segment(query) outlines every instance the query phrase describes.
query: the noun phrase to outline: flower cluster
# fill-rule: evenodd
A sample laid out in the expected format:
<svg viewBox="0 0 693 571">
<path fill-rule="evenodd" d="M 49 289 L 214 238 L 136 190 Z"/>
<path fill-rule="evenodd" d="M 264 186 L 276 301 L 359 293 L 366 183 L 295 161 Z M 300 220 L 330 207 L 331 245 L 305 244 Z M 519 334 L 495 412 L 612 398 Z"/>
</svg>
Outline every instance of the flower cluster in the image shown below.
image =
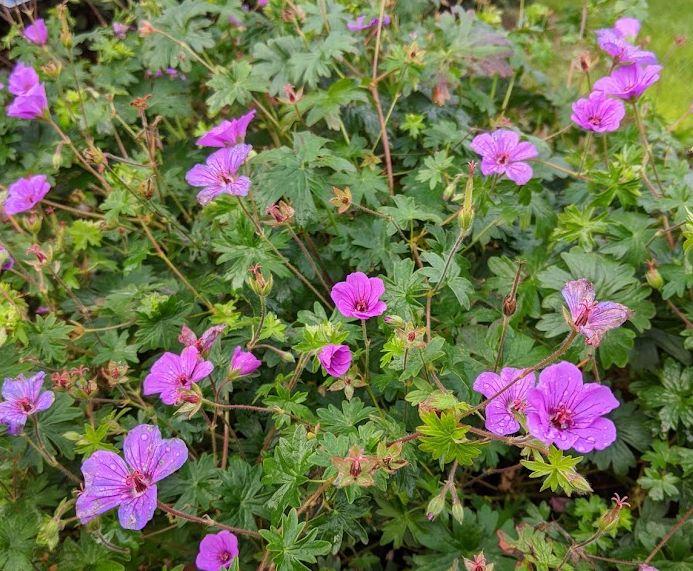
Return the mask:
<svg viewBox="0 0 693 571">
<path fill-rule="evenodd" d="M 594 83 L 593 90 L 586 98 L 582 98 L 573 103 L 571 120 L 582 129 L 590 132 L 603 133 L 617 131 L 625 114 L 625 108 L 622 100 L 635 100 L 650 86 L 658 80 L 661 66 L 657 65 L 657 57 L 651 52 L 645 51 L 629 42 L 636 37 L 640 27 L 639 21 L 632 18 L 622 18 L 616 22 L 613 28 L 598 30 L 596 34 L 599 47 L 613 59 L 614 70 L 607 76 L 600 78 Z"/>
<path fill-rule="evenodd" d="M 251 182 L 247 176 L 239 175 L 239 169 L 247 159 L 252 147 L 243 143 L 248 126 L 254 117 L 255 113 L 253 109 L 249 113 L 229 121 L 224 121 L 210 130 L 197 140 L 197 144 L 206 147 L 222 147 L 207 158 L 205 164 L 197 164 L 186 173 L 186 181 L 192 186 L 203 188 L 197 195 L 197 200 L 202 206 L 209 203 L 221 194 L 227 194 L 235 196 L 246 196 L 250 190 Z"/>
<path fill-rule="evenodd" d="M 29 120 L 43 116 L 46 112 L 48 108 L 48 102 L 44 85 L 40 81 L 37 72 L 31 67 L 19 62 L 15 66 L 8 79 L 8 91 L 16 97 L 7 108 L 7 115 L 14 118 Z"/>
</svg>

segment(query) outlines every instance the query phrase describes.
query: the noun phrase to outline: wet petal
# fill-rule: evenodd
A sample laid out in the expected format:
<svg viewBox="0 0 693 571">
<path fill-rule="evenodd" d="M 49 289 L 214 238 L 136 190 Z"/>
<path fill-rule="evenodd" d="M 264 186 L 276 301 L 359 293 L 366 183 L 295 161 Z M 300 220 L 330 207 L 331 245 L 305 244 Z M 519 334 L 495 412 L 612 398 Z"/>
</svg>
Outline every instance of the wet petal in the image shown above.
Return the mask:
<svg viewBox="0 0 693 571">
<path fill-rule="evenodd" d="M 151 485 L 143 494 L 138 497 L 130 498 L 122 503 L 118 511 L 118 516 L 121 526 L 126 529 L 141 530 L 152 518 L 156 509 L 157 503 L 157 486 Z"/>
</svg>

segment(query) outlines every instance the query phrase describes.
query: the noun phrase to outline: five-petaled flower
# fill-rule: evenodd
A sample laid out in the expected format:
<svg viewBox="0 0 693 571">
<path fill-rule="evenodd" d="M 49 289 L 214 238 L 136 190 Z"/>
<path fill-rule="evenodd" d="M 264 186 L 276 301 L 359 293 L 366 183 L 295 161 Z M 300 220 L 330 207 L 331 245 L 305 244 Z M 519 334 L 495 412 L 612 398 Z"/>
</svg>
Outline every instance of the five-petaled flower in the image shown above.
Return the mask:
<svg viewBox="0 0 693 571">
<path fill-rule="evenodd" d="M 348 275 L 345 280 L 334 285 L 331 291 L 331 297 L 337 308 L 345 317 L 352 317 L 364 320 L 381 315 L 387 308 L 386 304 L 380 299 L 384 292 L 384 283 L 380 278 L 374 277 L 370 278 L 362 272 L 355 272 Z"/>
<path fill-rule="evenodd" d="M 328 344 L 322 347 L 318 355 L 318 359 L 328 374 L 334 377 L 340 377 L 346 373 L 350 367 L 352 359 L 352 355 L 351 351 L 347 345 Z"/>
<path fill-rule="evenodd" d="M 236 535 L 227 530 L 223 530 L 215 534 L 209 534 L 204 537 L 200 543 L 199 547 L 199 551 L 195 562 L 198 569 L 202 571 L 219 571 L 228 569 L 239 554 L 238 541 Z"/>
<path fill-rule="evenodd" d="M 111 451 L 100 450 L 95 452 L 83 463 L 84 487 L 76 502 L 76 513 L 81 523 L 85 524 L 97 516 L 118 506 L 118 516 L 120 524 L 125 529 L 141 530 L 153 516 L 157 505 L 157 488 L 156 483 L 178 470 L 187 461 L 188 451 L 184 442 L 178 438 L 162 439 L 159 429 L 152 425 L 143 424 L 135 427 L 125 437 L 123 446 L 124 460 L 117 454 Z"/>
<path fill-rule="evenodd" d="M 30 42 L 42 46 L 46 44 L 48 39 L 48 31 L 44 19 L 37 19 L 34 23 L 26 27 L 23 32 L 23 37 Z"/>
<path fill-rule="evenodd" d="M 191 392 L 193 385 L 208 376 L 214 368 L 212 362 L 203 360 L 197 347 L 193 345 L 185 348 L 180 355 L 169 352 L 164 353 L 153 365 L 143 384 L 143 394 L 147 396 L 159 394 L 162 401 L 168 405 L 176 405 L 195 397 Z"/>
<path fill-rule="evenodd" d="M 603 77 L 596 81 L 593 87 L 593 91 L 599 91 L 603 92 L 607 95 L 617 97 L 624 100 L 638 99 L 646 89 L 659 80 L 662 65 L 647 65 L 631 64 L 616 69 L 608 76 Z"/>
<path fill-rule="evenodd" d="M 239 117 L 229 120 L 225 120 L 208 131 L 196 141 L 197 145 L 205 147 L 231 147 L 244 142 L 245 137 L 248 126 L 255 116 L 255 109 Z"/>
<path fill-rule="evenodd" d="M 603 416 L 618 407 L 619 403 L 607 386 L 596 383 L 583 384 L 582 372 L 573 364 L 563 361 L 548 367 L 540 373 L 537 386 L 527 392 L 527 401 L 530 407 L 527 413 L 527 423 L 530 434 L 548 445 L 553 444 L 561 450 L 573 448 L 580 453 L 585 453 L 606 448 L 616 440 L 616 428 L 612 421 Z"/>
<path fill-rule="evenodd" d="M 476 136 L 471 143 L 470 147 L 482 157 L 481 170 L 484 176 L 497 175 L 504 175 L 518 185 L 524 185 L 530 180 L 533 174 L 532 167 L 525 161 L 538 157 L 537 148 L 530 142 L 520 142 L 519 136 L 516 132 L 506 129 L 499 129 L 490 133 L 484 133 Z"/>
<path fill-rule="evenodd" d="M 21 375 L 13 379 L 9 378 L 5 379 L 2 388 L 2 394 L 4 401 L 0 403 L 0 423 L 7 425 L 9 434 L 14 435 L 19 434 L 27 421 L 28 417 L 47 409 L 53 404 L 56 395 L 51 391 L 41 391 L 46 373 L 40 372 L 28 378 Z"/>
<path fill-rule="evenodd" d="M 9 186 L 7 195 L 4 204 L 4 210 L 7 215 L 13 215 L 30 210 L 44 198 L 51 188 L 45 175 L 34 175 L 28 177 L 22 178 L 16 181 Z"/>
<path fill-rule="evenodd" d="M 205 354 L 208 352 L 225 329 L 225 325 L 216 325 L 209 328 L 198 338 L 194 332 L 186 325 L 183 325 L 178 340 L 181 343 L 186 347 L 195 346 L 200 354 Z"/>
<path fill-rule="evenodd" d="M 487 398 L 493 398 L 485 407 L 485 426 L 491 432 L 498 435 L 506 435 L 516 433 L 521 427 L 519 418 L 527 413 L 529 409 L 527 399 L 527 393 L 535 384 L 535 374 L 531 373 L 519 378 L 523 370 L 507 367 L 501 370 L 500 374 L 492 372 L 483 372 L 476 379 L 473 386 L 474 390 L 480 393 Z M 505 387 L 510 387 L 502 392 Z"/>
<path fill-rule="evenodd" d="M 251 183 L 249 177 L 238 175 L 238 170 L 245 161 L 252 148 L 250 145 L 243 144 L 232 147 L 223 148 L 211 154 L 204 164 L 197 164 L 186 173 L 186 181 L 192 186 L 204 188 L 197 195 L 197 199 L 200 204 L 205 205 L 221 194 L 227 194 L 237 196 L 247 196 Z"/>
<path fill-rule="evenodd" d="M 625 105 L 619 100 L 608 97 L 601 92 L 592 92 L 588 97 L 579 99 L 572 104 L 572 111 L 571 120 L 580 127 L 585 130 L 600 133 L 616 131 L 619 127 L 622 120 L 625 114 Z"/>
<path fill-rule="evenodd" d="M 242 377 L 252 374 L 255 371 L 262 365 L 262 361 L 256 358 L 251 351 L 243 351 L 241 347 L 237 346 L 235 348 L 231 358 L 230 369 L 230 375 L 235 378 Z"/>
<path fill-rule="evenodd" d="M 596 302 L 595 293 L 592 283 L 584 278 L 567 282 L 562 290 L 562 294 L 568 306 L 574 328 L 585 337 L 587 344 L 595 347 L 599 345 L 605 333 L 609 330 L 620 326 L 630 317 L 631 313 L 630 309 L 623 305 L 615 302 Z"/>
</svg>

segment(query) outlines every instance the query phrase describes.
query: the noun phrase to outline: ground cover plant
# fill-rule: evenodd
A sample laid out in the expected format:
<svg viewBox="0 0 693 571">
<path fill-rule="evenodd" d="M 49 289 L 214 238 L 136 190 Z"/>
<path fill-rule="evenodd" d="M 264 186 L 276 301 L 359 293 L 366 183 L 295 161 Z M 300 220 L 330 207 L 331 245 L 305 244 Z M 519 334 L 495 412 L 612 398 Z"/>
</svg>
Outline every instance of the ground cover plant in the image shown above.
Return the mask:
<svg viewBox="0 0 693 571">
<path fill-rule="evenodd" d="M 589 0 L 571 3 L 293 0 L 243 3 L 237 0 L 97 0 L 4 8 L 0 134 L 0 367 L 3 379 L 0 407 L 0 568 L 9 570 L 234 569 L 384 569 L 451 570 L 692 569 L 691 549 L 693 241 L 690 117 L 658 85 L 675 82 L 667 63 L 689 49 L 686 37 L 669 35 L 665 50 L 653 50 L 646 30 L 663 17 L 643 0 Z"/>
</svg>

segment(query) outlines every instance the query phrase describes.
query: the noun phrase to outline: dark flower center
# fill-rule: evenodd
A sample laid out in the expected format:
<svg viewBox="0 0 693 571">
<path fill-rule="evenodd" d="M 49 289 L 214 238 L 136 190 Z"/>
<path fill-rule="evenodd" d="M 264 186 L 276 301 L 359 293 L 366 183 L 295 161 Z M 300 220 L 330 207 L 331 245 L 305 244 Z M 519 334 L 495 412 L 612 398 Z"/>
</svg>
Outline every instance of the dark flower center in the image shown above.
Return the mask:
<svg viewBox="0 0 693 571">
<path fill-rule="evenodd" d="M 350 470 L 350 475 L 355 478 L 357 478 L 360 474 L 362 470 L 361 465 L 360 458 L 356 458 L 352 460 L 352 464 Z"/>
<path fill-rule="evenodd" d="M 232 557 L 230 552 L 226 551 L 221 551 L 218 557 L 220 563 L 224 564 L 229 562 L 230 561 Z"/>
<path fill-rule="evenodd" d="M 177 379 L 178 383 L 182 386 L 184 386 L 187 384 L 188 380 L 188 376 L 185 374 L 181 373 L 178 377 Z"/>
<path fill-rule="evenodd" d="M 354 306 L 356 310 L 362 312 L 367 310 L 368 308 L 368 303 L 364 300 L 357 300 Z"/>
<path fill-rule="evenodd" d="M 551 422 L 553 426 L 562 430 L 569 428 L 573 425 L 573 415 L 572 411 L 568 409 L 565 405 L 563 405 L 554 411 L 551 417 Z"/>
<path fill-rule="evenodd" d="M 29 414 L 34 411 L 34 405 L 29 398 L 22 398 L 17 401 L 17 405 L 24 413 Z"/>
<path fill-rule="evenodd" d="M 574 326 L 579 327 L 583 326 L 587 323 L 592 307 L 587 303 L 582 301 L 580 311 L 577 318 L 574 321 Z"/>
<path fill-rule="evenodd" d="M 509 162 L 509 157 L 508 153 L 502 153 L 497 156 L 497 160 L 496 161 L 498 165 L 502 165 L 503 166 L 508 164 Z"/>
<path fill-rule="evenodd" d="M 591 116 L 588 120 L 589 124 L 595 127 L 600 127 L 602 124 L 602 120 L 600 117 L 596 116 Z"/>
<path fill-rule="evenodd" d="M 134 490 L 137 495 L 141 495 L 143 493 L 148 489 L 149 485 L 149 478 L 138 470 L 135 470 L 127 476 L 126 481 L 126 485 Z"/>
<path fill-rule="evenodd" d="M 219 173 L 218 177 L 221 183 L 223 184 L 227 184 L 231 183 L 235 181 L 235 177 L 232 175 L 228 173 Z"/>
<path fill-rule="evenodd" d="M 516 412 L 524 412 L 526 408 L 526 402 L 521 399 L 517 398 L 511 403 L 510 407 L 511 411 Z"/>
</svg>

